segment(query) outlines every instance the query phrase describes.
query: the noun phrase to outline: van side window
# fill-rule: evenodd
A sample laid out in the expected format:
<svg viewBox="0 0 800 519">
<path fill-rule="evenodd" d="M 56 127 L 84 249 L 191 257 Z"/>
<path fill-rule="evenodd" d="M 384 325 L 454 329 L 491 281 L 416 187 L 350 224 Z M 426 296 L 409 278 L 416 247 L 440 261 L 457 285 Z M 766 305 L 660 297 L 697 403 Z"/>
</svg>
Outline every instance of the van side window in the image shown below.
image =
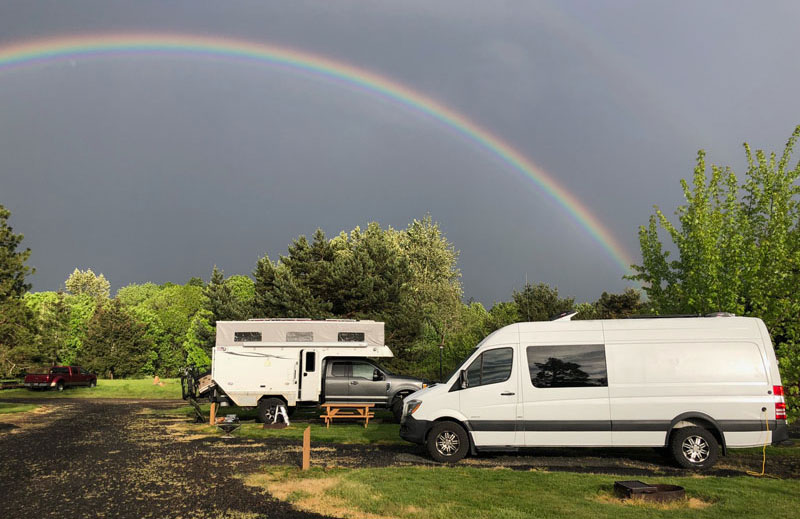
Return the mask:
<svg viewBox="0 0 800 519">
<path fill-rule="evenodd" d="M 526 349 L 531 381 L 536 388 L 590 387 L 603 387 L 608 385 L 604 345 L 567 345 L 565 346 L 530 346 Z"/>
<path fill-rule="evenodd" d="M 490 350 L 483 353 L 471 363 L 467 370 L 468 387 L 472 387 L 503 382 L 509 379 L 512 370 L 513 358 L 513 352 L 512 348 L 497 348 L 499 349 Z"/>
</svg>

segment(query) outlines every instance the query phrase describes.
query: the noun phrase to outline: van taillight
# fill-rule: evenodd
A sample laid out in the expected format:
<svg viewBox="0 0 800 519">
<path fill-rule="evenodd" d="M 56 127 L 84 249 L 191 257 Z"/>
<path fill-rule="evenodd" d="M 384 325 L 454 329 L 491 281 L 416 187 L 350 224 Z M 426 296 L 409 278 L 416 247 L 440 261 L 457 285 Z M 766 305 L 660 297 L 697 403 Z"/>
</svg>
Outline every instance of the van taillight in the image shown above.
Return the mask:
<svg viewBox="0 0 800 519">
<path fill-rule="evenodd" d="M 787 420 L 786 409 L 786 404 L 782 402 L 777 402 L 779 403 L 775 403 L 775 420 Z"/>
<path fill-rule="evenodd" d="M 773 392 L 774 396 L 784 396 L 783 387 L 781 386 L 773 386 Z"/>
</svg>

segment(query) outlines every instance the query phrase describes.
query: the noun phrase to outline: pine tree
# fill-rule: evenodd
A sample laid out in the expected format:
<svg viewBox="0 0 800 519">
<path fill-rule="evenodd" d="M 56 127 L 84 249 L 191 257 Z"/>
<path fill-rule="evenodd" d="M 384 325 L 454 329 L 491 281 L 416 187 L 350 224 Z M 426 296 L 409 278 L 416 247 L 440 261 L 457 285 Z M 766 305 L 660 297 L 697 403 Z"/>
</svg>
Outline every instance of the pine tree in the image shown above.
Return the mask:
<svg viewBox="0 0 800 519">
<path fill-rule="evenodd" d="M 152 342 L 148 336 L 146 326 L 131 315 L 118 299 L 114 299 L 97 309 L 89 324 L 88 331 L 80 356 L 80 361 L 83 366 L 100 374 L 115 378 L 141 375 L 148 361 L 149 354 L 153 348 Z"/>
</svg>

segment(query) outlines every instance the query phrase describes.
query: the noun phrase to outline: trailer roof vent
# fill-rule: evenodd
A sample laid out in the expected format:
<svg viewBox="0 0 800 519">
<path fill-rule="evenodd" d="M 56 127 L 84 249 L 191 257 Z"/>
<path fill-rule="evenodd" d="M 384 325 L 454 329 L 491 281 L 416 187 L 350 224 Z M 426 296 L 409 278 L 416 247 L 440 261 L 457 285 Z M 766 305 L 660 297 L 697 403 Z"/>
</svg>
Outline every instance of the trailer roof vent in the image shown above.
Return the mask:
<svg viewBox="0 0 800 519">
<path fill-rule="evenodd" d="M 365 342 L 365 332 L 338 332 L 338 342 Z"/>
</svg>

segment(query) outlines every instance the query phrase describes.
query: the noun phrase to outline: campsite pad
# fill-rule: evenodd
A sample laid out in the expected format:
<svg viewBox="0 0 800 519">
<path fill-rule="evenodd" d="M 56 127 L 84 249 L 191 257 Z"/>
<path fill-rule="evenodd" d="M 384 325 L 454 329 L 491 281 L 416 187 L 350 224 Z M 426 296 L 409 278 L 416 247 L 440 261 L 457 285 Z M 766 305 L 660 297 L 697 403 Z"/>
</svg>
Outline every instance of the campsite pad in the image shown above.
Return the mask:
<svg viewBox="0 0 800 519">
<path fill-rule="evenodd" d="M 248 487 L 236 476 L 260 471 L 266 465 L 300 465 L 301 441 L 278 438 L 254 439 L 240 438 L 226 439 L 207 434 L 208 426 L 195 426 L 189 417 L 178 417 L 172 410 L 183 402 L 89 401 L 85 399 L 46 400 L 50 411 L 36 415 L 29 413 L 0 416 L 0 451 L 0 492 L 4 497 L 3 514 L 13 518 L 29 515 L 31 499 L 47 503 L 69 503 L 74 509 L 95 511 L 108 517 L 319 517 L 312 514 L 300 512 L 254 488 Z M 651 449 L 531 449 L 519 455 L 496 454 L 464 459 L 463 464 L 477 467 L 608 473 L 632 479 L 690 474 L 671 465 Z M 412 444 L 384 445 L 343 445 L 315 442 L 312 435 L 312 466 L 367 467 L 421 465 L 433 464 L 420 447 Z M 743 475 L 746 470 L 760 469 L 760 453 L 752 452 L 722 459 L 712 475 Z M 781 477 L 800 478 L 800 459 L 790 456 L 774 456 L 768 459 L 767 472 Z M 37 517 L 62 517 L 61 507 L 39 507 Z M 301 422 L 293 421 L 293 426 L 304 426 Z M 60 464 L 57 459 L 71 460 Z"/>
</svg>

